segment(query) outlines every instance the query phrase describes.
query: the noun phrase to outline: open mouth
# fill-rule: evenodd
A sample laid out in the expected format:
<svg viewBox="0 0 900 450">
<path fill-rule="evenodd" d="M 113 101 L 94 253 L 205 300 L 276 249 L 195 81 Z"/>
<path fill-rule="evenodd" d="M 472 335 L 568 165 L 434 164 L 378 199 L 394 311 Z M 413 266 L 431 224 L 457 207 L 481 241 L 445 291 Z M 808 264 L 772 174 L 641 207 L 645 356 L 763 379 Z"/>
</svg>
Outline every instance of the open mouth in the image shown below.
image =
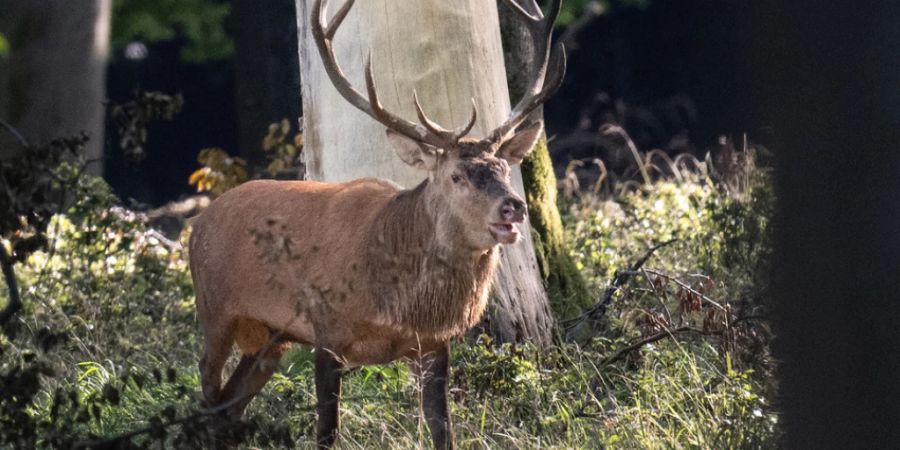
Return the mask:
<svg viewBox="0 0 900 450">
<path fill-rule="evenodd" d="M 511 223 L 494 223 L 489 225 L 490 234 L 499 242 L 508 244 L 515 243 L 519 236 L 519 232 L 515 224 Z"/>
</svg>

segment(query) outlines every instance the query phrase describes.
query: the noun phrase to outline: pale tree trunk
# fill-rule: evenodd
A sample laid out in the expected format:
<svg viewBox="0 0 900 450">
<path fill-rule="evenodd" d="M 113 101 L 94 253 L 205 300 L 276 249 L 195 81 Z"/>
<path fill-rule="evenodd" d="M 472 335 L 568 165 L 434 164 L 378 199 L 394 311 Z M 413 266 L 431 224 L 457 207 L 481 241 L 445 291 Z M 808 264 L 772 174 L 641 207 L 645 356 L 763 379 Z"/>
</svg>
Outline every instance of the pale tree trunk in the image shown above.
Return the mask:
<svg viewBox="0 0 900 450">
<path fill-rule="evenodd" d="M 487 1 L 453 2 L 433 0 L 393 2 L 368 0 L 357 2 L 334 39 L 337 58 L 351 81 L 364 93 L 363 71 L 369 48 L 372 55 L 373 71 L 384 107 L 417 122 L 411 93 L 416 89 L 429 116 L 441 123 L 456 126 L 467 121 L 471 110 L 470 98 L 475 98 L 479 116 L 472 135 L 481 136 L 506 118 L 510 108 L 499 30 L 496 3 Z M 297 0 L 305 139 L 304 155 L 308 178 L 327 181 L 341 181 L 366 176 L 389 178 L 409 188 L 418 184 L 425 176 L 401 162 L 387 143 L 383 126 L 350 105 L 331 86 L 311 38 L 309 27 L 310 0 Z M 499 341 L 530 341 L 542 346 L 550 343 L 553 321 L 534 253 L 530 230 L 524 230 L 524 242 L 503 248 L 500 271 L 495 279 L 491 303 L 486 314 L 485 329 Z M 514 187 L 524 196 L 521 174 L 517 168 L 513 174 Z M 329 9 L 332 14 L 341 2 L 336 2 Z"/>
<path fill-rule="evenodd" d="M 0 71 L 4 72 L 3 92 L 0 92 L 0 114 L 23 134 L 28 141 L 38 145 L 56 138 L 76 135 L 84 131 L 90 137 L 85 156 L 90 161 L 89 170 L 96 174 L 101 174 L 104 138 L 104 111 L 106 63 L 109 43 L 111 0 L 0 0 L 2 15 L 2 31 L 10 41 L 11 53 L 1 64 Z M 9 157 L 9 151 L 5 149 L 0 157 Z"/>
</svg>

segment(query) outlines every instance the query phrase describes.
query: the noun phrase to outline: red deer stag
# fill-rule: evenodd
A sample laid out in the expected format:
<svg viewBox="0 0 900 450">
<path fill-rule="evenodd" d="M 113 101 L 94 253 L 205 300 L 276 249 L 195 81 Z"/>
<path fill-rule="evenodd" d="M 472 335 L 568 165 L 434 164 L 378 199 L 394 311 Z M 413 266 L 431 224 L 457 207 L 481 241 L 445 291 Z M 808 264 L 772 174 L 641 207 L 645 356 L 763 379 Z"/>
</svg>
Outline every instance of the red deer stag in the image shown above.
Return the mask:
<svg viewBox="0 0 900 450">
<path fill-rule="evenodd" d="M 230 417 L 238 417 L 273 374 L 286 347 L 295 342 L 315 347 L 315 380 L 318 403 L 317 445 L 330 448 L 337 436 L 342 371 L 355 366 L 386 363 L 401 358 L 417 361 L 422 373 L 424 413 L 437 449 L 454 448 L 447 397 L 449 340 L 478 323 L 484 309 L 493 272 L 497 264 L 498 245 L 516 243 L 527 206 L 509 184 L 510 164 L 518 164 L 530 151 L 542 130 L 542 121 L 517 130 L 531 112 L 560 85 L 566 64 L 560 44 L 551 47 L 550 30 L 561 5 L 555 0 L 547 16 L 530 14 L 512 0 L 505 0 L 527 23 L 537 56 L 542 58 L 526 93 L 505 122 L 482 139 L 466 137 L 477 119 L 474 109 L 467 125 L 448 131 L 427 117 L 413 93 L 419 125 L 384 110 L 378 99 L 369 60 L 365 69 L 367 98 L 350 85 L 336 62 L 331 40 L 354 2 L 348 0 L 326 24 L 326 0 L 316 0 L 312 7 L 311 32 L 331 82 L 347 101 L 387 127 L 387 136 L 402 161 L 427 172 L 427 178 L 412 190 L 403 190 L 391 182 L 371 177 L 338 184 L 307 181 L 251 181 L 218 197 L 194 222 L 189 248 L 199 318 L 205 337 L 205 351 L 200 367 L 203 394 L 208 405 L 220 405 Z M 223 366 L 235 341 L 244 355 L 225 386 L 221 387 Z"/>
</svg>

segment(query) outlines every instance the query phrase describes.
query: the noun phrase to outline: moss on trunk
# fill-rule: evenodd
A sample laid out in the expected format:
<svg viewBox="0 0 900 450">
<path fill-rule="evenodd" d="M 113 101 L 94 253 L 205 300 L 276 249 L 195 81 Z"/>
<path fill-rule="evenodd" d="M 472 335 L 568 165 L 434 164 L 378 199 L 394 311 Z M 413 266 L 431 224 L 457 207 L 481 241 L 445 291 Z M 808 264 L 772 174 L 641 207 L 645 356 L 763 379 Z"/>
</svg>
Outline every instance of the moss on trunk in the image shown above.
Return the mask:
<svg viewBox="0 0 900 450">
<path fill-rule="evenodd" d="M 552 306 L 557 317 L 565 317 L 580 311 L 592 303 L 586 284 L 569 253 L 563 226 L 557 204 L 557 183 L 547 145 L 546 139 L 542 138 L 535 147 L 533 151 L 523 162 L 521 167 L 526 193 L 535 251 Z"/>
<path fill-rule="evenodd" d="M 578 312 L 593 303 L 584 280 L 569 253 L 557 204 L 557 181 L 545 138 L 542 138 L 528 157 L 523 161 L 521 168 L 527 200 L 535 250 L 544 283 L 556 318 L 566 317 Z M 536 63 L 524 23 L 502 2 L 499 6 L 499 12 L 509 93 L 514 103 L 519 99 L 529 81 Z M 533 120 L 543 119 L 542 107 L 531 114 Z"/>
</svg>

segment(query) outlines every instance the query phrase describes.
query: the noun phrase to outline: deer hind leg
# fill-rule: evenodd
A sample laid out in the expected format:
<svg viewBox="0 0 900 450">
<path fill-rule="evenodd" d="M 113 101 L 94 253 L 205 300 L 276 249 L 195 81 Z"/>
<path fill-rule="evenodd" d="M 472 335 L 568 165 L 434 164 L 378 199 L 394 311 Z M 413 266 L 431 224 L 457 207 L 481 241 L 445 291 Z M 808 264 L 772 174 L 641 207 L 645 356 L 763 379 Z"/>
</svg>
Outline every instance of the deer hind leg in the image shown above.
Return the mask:
<svg viewBox="0 0 900 450">
<path fill-rule="evenodd" d="M 317 449 L 330 449 L 336 441 L 339 427 L 339 405 L 341 393 L 342 375 L 344 368 L 343 364 L 331 352 L 326 349 L 320 347 L 315 349 L 315 381 L 317 397 L 317 411 L 318 415 L 317 428 Z"/>
<path fill-rule="evenodd" d="M 239 320 L 236 332 L 236 340 L 243 354 L 237 367 L 232 374 L 222 392 L 223 403 L 229 403 L 225 413 L 234 420 L 242 417 L 246 407 L 272 377 L 279 364 L 283 354 L 291 346 L 290 342 L 278 340 L 274 333 L 261 323 L 248 320 Z"/>
<path fill-rule="evenodd" d="M 205 341 L 205 352 L 199 363 L 202 391 L 207 406 L 211 407 L 220 404 L 222 400 L 221 394 L 222 376 L 223 368 L 231 351 L 234 340 L 232 328 L 228 326 L 207 326 L 204 333 Z"/>
</svg>

